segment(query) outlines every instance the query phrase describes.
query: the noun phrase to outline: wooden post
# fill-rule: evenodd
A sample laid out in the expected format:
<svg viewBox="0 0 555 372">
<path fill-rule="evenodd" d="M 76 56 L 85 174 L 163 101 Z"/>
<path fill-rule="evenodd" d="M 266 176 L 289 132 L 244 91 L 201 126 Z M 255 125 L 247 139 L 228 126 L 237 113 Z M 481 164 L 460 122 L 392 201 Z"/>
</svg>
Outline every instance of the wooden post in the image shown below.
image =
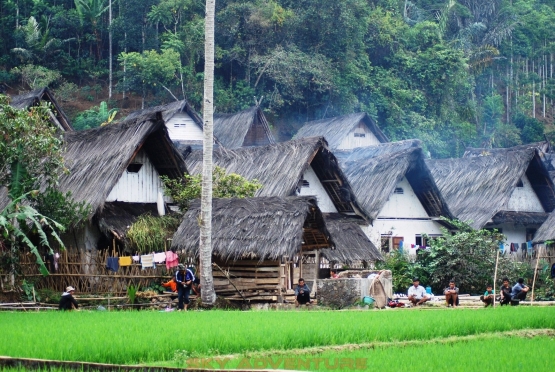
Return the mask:
<svg viewBox="0 0 555 372">
<path fill-rule="evenodd" d="M 533 305 L 534 299 L 534 293 L 535 283 L 537 275 L 537 271 L 540 258 L 540 256 L 538 256 L 536 260 L 536 262 L 534 274 L 532 289 L 531 298 L 531 306 Z"/>
<path fill-rule="evenodd" d="M 314 296 L 316 294 L 317 290 L 317 282 L 319 274 L 320 264 L 320 262 L 319 249 L 316 249 L 315 252 L 315 267 L 314 282 L 312 290 Z"/>
<path fill-rule="evenodd" d="M 493 292 L 494 293 L 493 300 L 493 307 L 495 308 L 496 303 L 495 299 L 496 295 L 495 289 L 496 289 L 497 272 L 498 268 L 499 252 L 499 248 L 497 249 L 496 262 L 494 275 Z"/>
</svg>

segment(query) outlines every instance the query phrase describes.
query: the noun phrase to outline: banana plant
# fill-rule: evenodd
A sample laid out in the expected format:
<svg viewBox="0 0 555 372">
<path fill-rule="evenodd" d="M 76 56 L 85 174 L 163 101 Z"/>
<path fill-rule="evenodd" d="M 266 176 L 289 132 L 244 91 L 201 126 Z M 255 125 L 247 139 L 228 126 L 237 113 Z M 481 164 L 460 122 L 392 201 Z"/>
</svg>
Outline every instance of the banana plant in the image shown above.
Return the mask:
<svg viewBox="0 0 555 372">
<path fill-rule="evenodd" d="M 55 230 L 64 231 L 64 226 L 40 213 L 28 204 L 27 200 L 27 196 L 38 193 L 35 191 L 31 191 L 11 201 L 0 213 L 0 238 L 6 246 L 11 246 L 12 252 L 16 252 L 18 247 L 25 247 L 29 249 L 31 253 L 35 255 L 37 264 L 42 275 L 47 276 L 49 273 L 37 247 L 28 237 L 27 230 L 32 230 L 38 234 L 41 244 L 49 249 L 50 254 L 53 254 L 48 237 L 49 235 L 60 244 L 60 247 L 64 248 L 64 244 Z"/>
</svg>

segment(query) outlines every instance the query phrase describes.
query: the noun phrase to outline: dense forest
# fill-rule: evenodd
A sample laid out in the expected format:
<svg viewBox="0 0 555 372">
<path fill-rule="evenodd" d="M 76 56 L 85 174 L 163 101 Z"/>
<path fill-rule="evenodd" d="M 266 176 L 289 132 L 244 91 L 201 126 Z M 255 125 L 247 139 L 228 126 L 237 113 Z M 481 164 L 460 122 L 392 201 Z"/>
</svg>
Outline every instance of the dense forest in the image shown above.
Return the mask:
<svg viewBox="0 0 555 372">
<path fill-rule="evenodd" d="M 466 146 L 503 147 L 555 137 L 552 122 L 554 112 L 555 0 L 218 0 L 216 12 L 216 60 L 215 107 L 217 112 L 234 112 L 253 105 L 254 97 L 263 98 L 263 107 L 280 139 L 287 139 L 306 121 L 360 111 L 368 112 L 392 140 L 420 137 L 433 157 L 459 156 Z M 110 109 L 122 109 L 129 98 L 150 106 L 186 97 L 198 110 L 202 101 L 204 34 L 204 2 L 200 0 L 0 0 L 0 81 L 4 89 L 21 91 L 44 86 L 52 88 L 63 107 L 76 100 L 88 102 L 87 110 L 70 113 L 77 129 L 88 128 L 106 120 Z"/>
</svg>

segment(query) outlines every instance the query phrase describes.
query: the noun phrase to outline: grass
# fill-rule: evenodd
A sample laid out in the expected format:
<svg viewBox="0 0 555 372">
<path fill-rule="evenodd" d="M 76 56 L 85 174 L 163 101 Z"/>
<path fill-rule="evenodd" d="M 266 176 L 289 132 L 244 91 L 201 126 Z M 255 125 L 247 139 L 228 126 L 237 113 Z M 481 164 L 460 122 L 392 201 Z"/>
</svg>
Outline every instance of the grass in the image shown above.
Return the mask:
<svg viewBox="0 0 555 372">
<path fill-rule="evenodd" d="M 61 360 L 129 364 L 160 362 L 186 358 L 218 355 L 241 354 L 248 352 L 279 351 L 320 346 L 418 340 L 422 340 L 524 329 L 555 329 L 555 307 L 532 308 L 528 307 L 476 310 L 459 309 L 453 310 L 421 311 L 417 310 L 401 311 L 336 312 L 331 311 L 251 312 L 234 312 L 216 311 L 176 313 L 154 312 L 78 312 L 0 313 L 0 355 Z"/>
</svg>

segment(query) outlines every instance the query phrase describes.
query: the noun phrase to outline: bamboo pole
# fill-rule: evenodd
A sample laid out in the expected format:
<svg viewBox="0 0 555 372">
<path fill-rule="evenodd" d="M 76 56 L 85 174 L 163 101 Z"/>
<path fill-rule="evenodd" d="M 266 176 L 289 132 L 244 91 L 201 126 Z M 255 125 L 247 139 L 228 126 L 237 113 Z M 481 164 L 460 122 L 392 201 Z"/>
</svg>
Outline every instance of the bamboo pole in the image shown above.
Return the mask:
<svg viewBox="0 0 555 372">
<path fill-rule="evenodd" d="M 533 280 L 531 298 L 531 304 L 532 306 L 534 301 L 534 297 L 535 281 L 536 281 L 538 265 L 541 257 L 537 257 L 536 264 L 534 272 L 534 276 Z"/>
<path fill-rule="evenodd" d="M 495 309 L 496 303 L 495 299 L 496 295 L 495 288 L 496 288 L 498 264 L 499 256 L 499 249 L 497 249 L 496 262 L 494 276 L 494 282 L 493 284 L 494 288 L 493 294 L 494 292 L 493 301 L 493 306 Z"/>
</svg>

